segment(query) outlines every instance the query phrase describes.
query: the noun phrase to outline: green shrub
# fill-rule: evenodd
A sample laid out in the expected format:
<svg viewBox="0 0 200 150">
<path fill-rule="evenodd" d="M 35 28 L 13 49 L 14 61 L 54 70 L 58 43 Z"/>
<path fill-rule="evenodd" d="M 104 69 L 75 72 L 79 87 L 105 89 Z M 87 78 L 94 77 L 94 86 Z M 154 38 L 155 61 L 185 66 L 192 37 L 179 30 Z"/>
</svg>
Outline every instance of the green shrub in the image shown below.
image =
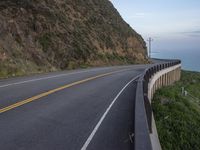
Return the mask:
<svg viewBox="0 0 200 150">
<path fill-rule="evenodd" d="M 157 91 L 152 102 L 152 105 L 155 118 L 158 132 L 161 144 L 163 150 L 196 150 L 200 149 L 200 106 L 198 102 L 193 100 L 190 96 L 185 96 L 187 97 L 181 95 L 181 87 L 184 86 L 186 90 L 191 91 L 190 93 L 200 99 L 200 96 L 192 92 L 193 91 L 195 91 L 195 88 L 200 88 L 199 82 L 193 83 L 190 82 L 191 78 L 195 80 L 199 81 L 200 77 L 200 73 L 193 73 L 183 71 L 181 80 L 172 86 L 167 87 L 160 89 L 162 90 Z M 165 103 L 162 102 L 165 101 Z"/>
</svg>

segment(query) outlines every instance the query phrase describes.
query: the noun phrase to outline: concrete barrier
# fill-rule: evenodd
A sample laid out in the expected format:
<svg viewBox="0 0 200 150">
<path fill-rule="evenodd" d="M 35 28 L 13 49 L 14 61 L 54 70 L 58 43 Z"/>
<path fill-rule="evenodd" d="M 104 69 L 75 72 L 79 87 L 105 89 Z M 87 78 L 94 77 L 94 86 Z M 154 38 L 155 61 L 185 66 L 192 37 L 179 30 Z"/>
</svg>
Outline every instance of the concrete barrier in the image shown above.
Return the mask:
<svg viewBox="0 0 200 150">
<path fill-rule="evenodd" d="M 179 80 L 180 80 L 181 74 L 181 61 L 179 60 L 163 60 L 163 62 L 152 65 L 151 67 L 145 70 L 144 74 L 140 77 L 138 81 L 136 94 L 135 109 L 135 115 L 134 122 L 135 120 L 134 133 L 135 133 L 134 140 L 134 149 L 137 150 L 160 150 L 163 148 L 161 148 L 158 136 L 155 122 L 154 117 L 152 112 L 151 103 L 153 96 L 157 89 L 161 88 L 161 87 L 170 85 Z"/>
<path fill-rule="evenodd" d="M 148 85 L 148 97 L 150 101 L 151 101 L 156 90 L 164 86 L 166 86 L 174 83 L 174 82 L 179 80 L 180 79 L 181 65 L 182 64 L 178 64 L 174 66 L 172 66 L 168 68 L 163 69 L 155 73 L 152 77 L 153 78 L 150 78 Z"/>
</svg>

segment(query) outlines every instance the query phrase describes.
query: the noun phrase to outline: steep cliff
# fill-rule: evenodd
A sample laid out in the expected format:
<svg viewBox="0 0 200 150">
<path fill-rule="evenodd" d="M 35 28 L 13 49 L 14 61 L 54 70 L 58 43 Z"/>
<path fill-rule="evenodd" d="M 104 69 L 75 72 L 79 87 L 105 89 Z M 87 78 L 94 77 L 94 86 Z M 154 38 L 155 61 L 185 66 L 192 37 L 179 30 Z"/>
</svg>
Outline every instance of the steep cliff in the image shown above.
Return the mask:
<svg viewBox="0 0 200 150">
<path fill-rule="evenodd" d="M 88 66 L 94 66 L 120 64 L 133 63 L 146 63 L 146 46 L 144 41 L 141 36 L 134 31 L 120 16 L 118 12 L 108 0 L 1 0 L 0 3 L 0 76 L 14 75 L 18 75 L 37 72 L 41 72 L 72 68 Z"/>
</svg>

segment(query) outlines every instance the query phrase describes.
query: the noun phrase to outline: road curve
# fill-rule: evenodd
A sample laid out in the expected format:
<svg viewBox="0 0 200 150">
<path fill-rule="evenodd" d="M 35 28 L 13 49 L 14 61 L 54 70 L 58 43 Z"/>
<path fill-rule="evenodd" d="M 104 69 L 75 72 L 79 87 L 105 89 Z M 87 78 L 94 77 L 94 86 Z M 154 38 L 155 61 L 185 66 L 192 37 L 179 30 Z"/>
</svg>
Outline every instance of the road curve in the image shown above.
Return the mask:
<svg viewBox="0 0 200 150">
<path fill-rule="evenodd" d="M 135 78 L 143 72 L 148 65 L 134 65 L 130 66 L 124 66 L 97 68 L 59 72 L 31 76 L 0 80 L 0 146 L 2 150 L 78 150 L 82 149 L 95 150 L 108 150 L 112 149 L 117 150 L 127 150 L 132 148 L 133 125 L 135 92 L 136 86 Z"/>
</svg>

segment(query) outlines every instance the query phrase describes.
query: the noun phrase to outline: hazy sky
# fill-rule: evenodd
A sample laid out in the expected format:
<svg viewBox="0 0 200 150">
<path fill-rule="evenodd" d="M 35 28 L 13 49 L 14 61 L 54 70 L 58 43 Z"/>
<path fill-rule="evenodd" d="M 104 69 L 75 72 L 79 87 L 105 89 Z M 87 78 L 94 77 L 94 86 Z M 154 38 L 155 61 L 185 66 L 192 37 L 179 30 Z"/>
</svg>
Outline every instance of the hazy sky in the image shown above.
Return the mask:
<svg viewBox="0 0 200 150">
<path fill-rule="evenodd" d="M 159 51 L 165 49 L 169 49 L 167 50 L 174 49 L 178 50 L 191 49 L 200 49 L 200 0 L 111 0 L 114 5 L 118 10 L 127 23 L 131 25 L 137 32 L 141 34 L 145 40 L 150 36 L 154 38 L 154 50 Z"/>
</svg>

